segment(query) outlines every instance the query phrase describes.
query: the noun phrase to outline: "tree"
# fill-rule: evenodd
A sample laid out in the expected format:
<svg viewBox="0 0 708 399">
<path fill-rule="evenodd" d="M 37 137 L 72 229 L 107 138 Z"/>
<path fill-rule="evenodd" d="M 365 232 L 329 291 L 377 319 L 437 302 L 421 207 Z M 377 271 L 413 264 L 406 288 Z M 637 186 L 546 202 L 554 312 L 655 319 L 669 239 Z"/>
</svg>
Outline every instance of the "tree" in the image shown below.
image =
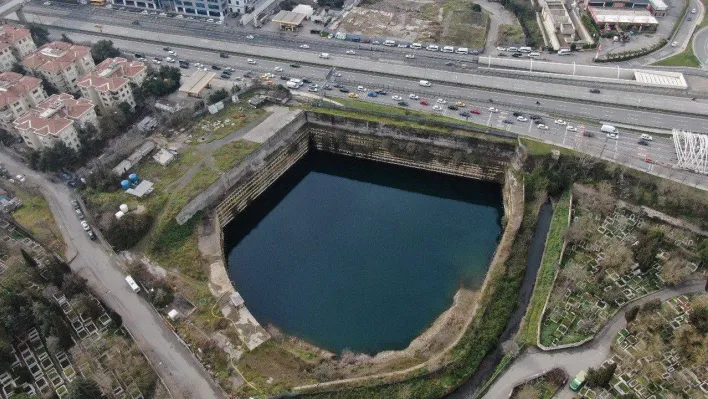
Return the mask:
<svg viewBox="0 0 708 399">
<path fill-rule="evenodd" d="M 669 285 L 675 285 L 682 281 L 686 277 L 690 274 L 690 269 L 686 265 L 686 261 L 682 259 L 676 254 L 671 253 L 669 260 L 666 261 L 662 267 L 660 274 L 661 278 Z"/>
<path fill-rule="evenodd" d="M 635 320 L 637 315 L 639 311 L 639 307 L 638 306 L 634 306 L 629 309 L 629 310 L 625 312 L 625 319 L 628 324 Z"/>
<path fill-rule="evenodd" d="M 576 43 L 571 43 L 570 48 L 571 51 L 575 51 L 577 50 L 577 46 Z"/>
<path fill-rule="evenodd" d="M 643 271 L 647 271 L 653 266 L 656 261 L 656 256 L 658 255 L 659 247 L 663 241 L 664 233 L 659 230 L 654 229 L 650 230 L 640 230 L 638 233 L 638 243 L 636 248 L 640 248 L 634 254 L 634 260 L 639 264 L 639 268 Z"/>
<path fill-rule="evenodd" d="M 704 335 L 708 334 L 708 297 L 704 295 L 693 302 L 693 309 L 689 316 L 689 322 L 699 333 Z"/>
<path fill-rule="evenodd" d="M 112 224 L 104 231 L 104 236 L 116 249 L 121 250 L 129 249 L 139 242 L 142 237 L 147 233 L 152 222 L 152 218 L 147 214 L 130 213 L 111 223 Z"/>
<path fill-rule="evenodd" d="M 78 377 L 69 384 L 68 388 L 68 392 L 67 399 L 92 399 L 99 398 L 103 395 L 99 387 L 93 380 L 87 379 L 83 377 Z"/>
<path fill-rule="evenodd" d="M 614 241 L 605 251 L 605 257 L 602 262 L 605 267 L 620 274 L 625 274 L 629 272 L 633 264 L 632 253 L 628 248 L 619 241 Z"/>
<path fill-rule="evenodd" d="M 482 12 L 482 8 L 479 4 L 475 3 L 473 3 L 471 7 L 473 12 Z"/>
<path fill-rule="evenodd" d="M 77 295 L 74 301 L 76 310 L 79 314 L 83 314 L 95 319 L 99 317 L 103 314 L 103 310 L 99 303 L 90 296 L 84 293 Z"/>
<path fill-rule="evenodd" d="M 28 27 L 30 31 L 31 36 L 36 46 L 39 47 L 49 42 L 49 34 L 48 30 L 44 27 L 40 25 L 31 23 Z"/>
<path fill-rule="evenodd" d="M 2 316 L 2 328 L 4 329 L 5 335 L 9 337 L 20 336 L 26 332 L 35 322 L 33 308 L 31 303 L 26 297 L 10 292 L 5 296 L 3 301 L 0 305 L 0 313 Z"/>
<path fill-rule="evenodd" d="M 593 387 L 598 387 L 609 388 L 609 383 L 617 367 L 617 363 L 612 363 L 596 370 L 592 368 L 588 369 L 587 376 L 586 378 L 588 386 Z"/>
<path fill-rule="evenodd" d="M 103 61 L 108 58 L 114 58 L 120 56 L 121 54 L 120 50 L 116 48 L 111 40 L 99 40 L 91 46 L 91 54 L 95 62 L 99 63 Z"/>
<path fill-rule="evenodd" d="M 569 243 L 580 243 L 584 241 L 591 234 L 597 229 L 597 224 L 594 220 L 590 215 L 580 215 L 577 220 L 572 223 L 566 233 L 566 238 Z"/>
<path fill-rule="evenodd" d="M 18 62 L 14 62 L 11 68 L 11 72 L 19 73 L 20 74 L 27 75 L 27 71 L 26 70 L 22 64 Z"/>
<path fill-rule="evenodd" d="M 111 170 L 106 167 L 97 167 L 91 171 L 88 175 L 85 176 L 87 186 L 105 192 L 112 192 L 117 191 L 119 187 L 118 184 L 120 177 Z"/>
<path fill-rule="evenodd" d="M 75 296 L 86 291 L 87 287 L 86 280 L 80 276 L 74 273 L 69 273 L 64 279 L 62 287 L 62 292 L 70 298 Z"/>
<path fill-rule="evenodd" d="M 9 397 L 9 399 L 35 399 L 27 393 L 23 392 L 24 393 L 16 393 Z"/>
<path fill-rule="evenodd" d="M 39 153 L 39 157 L 37 161 L 37 168 L 43 171 L 57 171 L 66 168 L 70 168 L 74 166 L 78 159 L 76 151 L 70 148 L 62 141 L 58 141 L 51 147 L 42 149 Z M 31 161 L 29 165 L 33 165 Z"/>
<path fill-rule="evenodd" d="M 209 97 L 209 103 L 213 104 L 218 102 L 228 97 L 229 96 L 228 92 L 224 89 L 222 88 L 212 93 Z"/>
<path fill-rule="evenodd" d="M 27 266 L 32 268 L 36 268 L 38 264 L 36 260 L 22 248 L 21 247 L 20 251 L 23 258 Z"/>
<path fill-rule="evenodd" d="M 70 44 L 74 44 L 73 40 L 72 40 L 64 33 L 62 33 L 61 39 L 59 40 Z"/>
</svg>

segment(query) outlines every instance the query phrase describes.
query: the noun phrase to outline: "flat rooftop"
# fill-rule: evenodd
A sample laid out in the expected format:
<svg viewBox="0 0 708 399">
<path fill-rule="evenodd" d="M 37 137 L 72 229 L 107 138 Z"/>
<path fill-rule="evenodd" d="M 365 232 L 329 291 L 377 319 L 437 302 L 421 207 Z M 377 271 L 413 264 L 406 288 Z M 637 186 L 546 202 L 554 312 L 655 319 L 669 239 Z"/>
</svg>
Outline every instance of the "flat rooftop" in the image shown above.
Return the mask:
<svg viewBox="0 0 708 399">
<path fill-rule="evenodd" d="M 631 24 L 654 25 L 658 25 L 658 21 L 647 9 L 631 9 L 625 10 L 614 8 L 600 8 L 590 7 L 589 9 L 594 18 L 597 23 L 608 23 Z"/>
<path fill-rule="evenodd" d="M 273 17 L 272 22 L 277 23 L 282 25 L 286 25 L 299 26 L 306 17 L 306 14 L 283 10 L 281 11 Z"/>
<path fill-rule="evenodd" d="M 653 86 L 672 87 L 683 89 L 688 88 L 687 83 L 682 73 L 659 71 L 635 70 L 635 79 L 640 82 Z"/>
<path fill-rule="evenodd" d="M 185 93 L 189 95 L 198 96 L 204 88 L 206 88 L 212 80 L 216 77 L 215 73 L 204 71 L 197 71 L 185 81 L 179 89 L 180 93 Z"/>
</svg>

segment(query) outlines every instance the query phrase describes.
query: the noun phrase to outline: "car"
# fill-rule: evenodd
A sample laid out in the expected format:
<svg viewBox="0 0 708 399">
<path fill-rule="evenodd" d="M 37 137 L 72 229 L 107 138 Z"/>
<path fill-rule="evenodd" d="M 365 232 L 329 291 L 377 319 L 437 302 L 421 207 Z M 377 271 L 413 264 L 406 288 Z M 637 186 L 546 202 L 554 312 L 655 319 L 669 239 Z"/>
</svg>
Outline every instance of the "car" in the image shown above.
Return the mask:
<svg viewBox="0 0 708 399">
<path fill-rule="evenodd" d="M 164 12 L 160 12 L 159 15 L 164 17 L 168 16 L 168 14 Z"/>
<path fill-rule="evenodd" d="M 175 63 L 176 61 L 176 60 L 170 57 L 166 57 L 165 61 L 169 63 Z"/>
<path fill-rule="evenodd" d="M 340 88 L 345 87 L 339 83 L 336 83 L 332 86 L 336 88 Z"/>
<path fill-rule="evenodd" d="M 527 118 L 523 116 L 518 116 L 517 119 L 519 121 L 524 122 L 528 121 L 528 118 Z"/>
<path fill-rule="evenodd" d="M 340 92 L 344 93 L 348 93 L 351 91 L 347 88 L 343 87 L 339 89 Z"/>
<path fill-rule="evenodd" d="M 511 54 L 511 56 L 515 58 L 519 58 L 523 56 L 523 54 L 518 52 L 516 53 Z"/>
<path fill-rule="evenodd" d="M 465 103 L 460 101 L 457 101 L 455 104 L 456 106 L 461 107 L 465 107 Z"/>
<path fill-rule="evenodd" d="M 303 77 L 302 82 L 305 84 L 309 84 L 313 82 L 310 79 L 304 78 Z"/>
<path fill-rule="evenodd" d="M 26 179 L 24 175 L 20 174 L 18 174 L 17 176 L 16 174 L 15 180 L 18 180 L 16 181 L 23 183 L 21 182 L 25 182 Z"/>
<path fill-rule="evenodd" d="M 536 120 L 542 119 L 543 118 L 539 115 L 534 114 L 530 114 L 529 117 L 529 119 Z"/>
<path fill-rule="evenodd" d="M 214 23 L 221 25 L 223 24 L 223 21 L 222 20 L 218 20 Z"/>
<path fill-rule="evenodd" d="M 92 241 L 95 241 L 97 238 L 96 234 L 92 231 L 94 230 L 89 229 L 88 231 L 87 229 L 87 233 L 89 237 Z"/>
<path fill-rule="evenodd" d="M 85 221 L 81 221 L 81 225 L 83 228 L 83 229 L 87 231 L 91 229 L 90 228 L 89 224 Z"/>
<path fill-rule="evenodd" d="M 446 104 L 447 102 L 447 101 L 441 98 L 438 98 L 436 102 L 439 104 Z"/>
<path fill-rule="evenodd" d="M 424 106 L 428 106 L 430 104 L 425 100 L 421 100 L 419 103 L 419 104 Z"/>
<path fill-rule="evenodd" d="M 400 107 L 401 106 L 407 107 L 409 104 L 405 101 L 400 101 L 397 103 Z"/>
<path fill-rule="evenodd" d="M 418 100 L 419 98 L 420 97 L 416 94 L 413 93 L 409 94 L 409 98 L 414 100 Z"/>
<path fill-rule="evenodd" d="M 168 54 L 173 55 L 171 56 L 175 56 L 178 54 L 174 51 L 170 50 L 168 50 Z"/>
<path fill-rule="evenodd" d="M 357 53 L 353 50 L 348 50 L 347 49 L 346 54 L 350 55 L 354 55 Z"/>
<path fill-rule="evenodd" d="M 447 108 L 450 110 L 457 110 L 460 108 L 453 104 L 449 104 Z"/>
<path fill-rule="evenodd" d="M 653 137 L 647 134 L 641 134 L 640 138 L 644 140 L 651 141 L 653 141 Z"/>
<path fill-rule="evenodd" d="M 391 96 L 391 98 L 393 101 L 401 101 L 404 99 L 400 96 L 399 95 L 395 95 Z"/>
<path fill-rule="evenodd" d="M 479 115 L 480 113 L 481 112 L 477 109 L 471 109 L 468 111 L 472 114 Z"/>
<path fill-rule="evenodd" d="M 249 40 L 253 40 L 254 38 L 254 36 L 252 35 L 248 35 L 245 37 Z"/>
<path fill-rule="evenodd" d="M 324 84 L 322 87 L 323 90 L 331 91 L 333 87 L 328 84 Z"/>
<path fill-rule="evenodd" d="M 638 142 L 639 145 L 648 146 L 649 144 L 649 142 L 648 141 L 643 139 L 639 139 Z"/>
<path fill-rule="evenodd" d="M 571 125 L 567 125 L 566 128 L 567 131 L 577 132 L 578 130 L 577 128 Z"/>
<path fill-rule="evenodd" d="M 359 95 L 356 93 L 349 93 L 348 97 L 351 98 L 359 98 Z"/>
<path fill-rule="evenodd" d="M 306 44 L 303 44 L 299 46 L 299 48 L 304 49 L 309 49 L 310 47 L 310 46 Z"/>
<path fill-rule="evenodd" d="M 561 125 L 567 125 L 567 122 L 561 119 L 557 119 L 553 122 L 556 124 Z"/>
<path fill-rule="evenodd" d="M 378 93 L 371 91 L 373 92 L 368 92 L 367 95 L 369 97 L 378 97 Z"/>
<path fill-rule="evenodd" d="M 147 15 L 150 13 L 146 10 L 144 10 L 139 14 Z"/>
<path fill-rule="evenodd" d="M 48 6 L 50 6 L 52 3 L 49 1 L 47 1 L 43 3 L 43 5 Z"/>
<path fill-rule="evenodd" d="M 451 61 L 449 61 L 444 64 L 447 66 L 454 66 L 454 63 Z"/>
<path fill-rule="evenodd" d="M 507 49 L 505 47 L 499 46 L 495 49 L 497 49 L 497 51 L 507 51 Z"/>
<path fill-rule="evenodd" d="M 309 92 L 318 92 L 318 88 L 316 87 L 310 86 L 308 89 Z"/>
<path fill-rule="evenodd" d="M 200 67 L 203 65 L 200 63 L 194 63 L 194 66 L 196 67 Z"/>
<path fill-rule="evenodd" d="M 536 125 L 545 124 L 543 120 L 544 119 L 535 119 L 534 122 Z"/>
<path fill-rule="evenodd" d="M 387 91 L 383 89 L 379 89 L 375 91 L 377 92 L 375 93 L 378 93 L 380 95 L 386 95 L 387 93 Z"/>
<path fill-rule="evenodd" d="M 413 54 L 405 54 L 405 58 L 410 59 L 414 59 L 415 57 L 415 55 Z"/>
<path fill-rule="evenodd" d="M 569 387 L 572 391 L 577 392 L 580 390 L 585 383 L 586 379 L 587 373 L 585 370 L 581 370 L 571 382 Z"/>
<path fill-rule="evenodd" d="M 360 85 L 357 86 L 357 91 L 364 92 L 362 91 L 366 91 L 366 88 L 364 86 Z"/>
<path fill-rule="evenodd" d="M 230 79 L 231 77 L 231 75 L 230 74 L 222 73 L 220 76 L 221 79 Z"/>
<path fill-rule="evenodd" d="M 496 113 L 500 111 L 498 109 L 493 107 L 489 107 L 488 110 L 488 111 L 492 113 Z"/>
<path fill-rule="evenodd" d="M 687 21 L 692 21 L 693 19 L 693 17 L 692 16 L 688 16 L 687 19 Z"/>
<path fill-rule="evenodd" d="M 77 217 L 81 220 L 85 219 L 84 218 L 83 212 L 79 209 L 76 209 L 75 211 L 77 215 Z"/>
<path fill-rule="evenodd" d="M 247 63 L 253 65 L 257 64 L 257 62 L 255 60 L 251 59 L 247 59 Z"/>
<path fill-rule="evenodd" d="M 222 52 L 219 54 L 220 58 L 229 58 L 229 55 L 223 52 Z"/>
<path fill-rule="evenodd" d="M 469 117 L 470 115 L 470 113 L 466 111 L 463 111 L 459 112 L 459 115 L 463 117 Z"/>
<path fill-rule="evenodd" d="M 80 209 L 80 206 L 78 201 L 76 200 L 71 200 L 71 204 L 73 205 L 74 209 Z"/>
<path fill-rule="evenodd" d="M 433 110 L 437 111 L 441 111 L 443 110 L 442 106 L 441 106 L 437 104 L 433 106 Z"/>
<path fill-rule="evenodd" d="M 210 18 L 205 21 L 211 23 L 215 22 L 216 21 L 212 18 Z"/>
<path fill-rule="evenodd" d="M 221 67 L 220 67 L 216 65 L 212 65 L 211 68 L 214 70 L 221 70 Z"/>
<path fill-rule="evenodd" d="M 678 43 L 679 42 L 675 41 L 671 43 L 671 47 L 676 47 Z"/>
<path fill-rule="evenodd" d="M 500 57 L 506 57 L 509 55 L 505 53 L 498 53 L 497 56 Z"/>
<path fill-rule="evenodd" d="M 691 14 L 696 14 L 696 9 L 694 8 L 692 9 L 691 10 Z"/>
<path fill-rule="evenodd" d="M 283 70 L 283 68 L 281 67 L 277 67 L 277 66 L 272 69 L 276 72 L 282 72 Z"/>
<path fill-rule="evenodd" d="M 514 124 L 514 121 L 509 119 L 505 119 L 504 121 L 503 119 L 503 123 L 508 124 Z"/>
<path fill-rule="evenodd" d="M 619 137 L 617 133 L 608 133 L 606 136 L 611 139 L 618 140 Z"/>
<path fill-rule="evenodd" d="M 136 20 L 135 20 L 131 22 L 131 24 L 136 25 L 140 25 L 140 22 Z"/>
<path fill-rule="evenodd" d="M 159 63 L 161 60 L 162 59 L 158 57 L 154 57 L 152 61 L 156 63 Z"/>
<path fill-rule="evenodd" d="M 515 111 L 511 114 L 515 117 L 518 117 L 524 115 L 521 112 Z"/>
<path fill-rule="evenodd" d="M 549 129 L 547 125 L 543 124 L 537 124 L 537 128 L 541 130 L 547 130 Z"/>
<path fill-rule="evenodd" d="M 184 15 L 179 14 L 174 17 L 175 18 L 180 19 L 184 19 Z"/>
<path fill-rule="evenodd" d="M 583 131 L 582 135 L 586 137 L 595 137 L 595 134 L 593 132 L 589 131 L 585 130 L 587 131 Z"/>
</svg>

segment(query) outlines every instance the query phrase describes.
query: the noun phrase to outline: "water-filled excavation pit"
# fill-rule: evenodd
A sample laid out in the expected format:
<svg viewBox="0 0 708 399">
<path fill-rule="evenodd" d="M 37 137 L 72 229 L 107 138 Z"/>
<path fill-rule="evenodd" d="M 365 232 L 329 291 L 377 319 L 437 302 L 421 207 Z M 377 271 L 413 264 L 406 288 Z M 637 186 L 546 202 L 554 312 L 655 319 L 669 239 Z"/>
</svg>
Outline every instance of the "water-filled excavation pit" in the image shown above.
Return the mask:
<svg viewBox="0 0 708 399">
<path fill-rule="evenodd" d="M 233 219 L 224 229 L 224 245 L 229 275 L 250 311 L 261 324 L 271 323 L 285 333 L 296 336 L 323 348 L 338 353 L 345 349 L 371 354 L 386 350 L 404 349 L 453 303 L 453 297 L 460 287 L 478 288 L 482 284 L 501 233 L 502 197 L 500 184 L 468 179 L 327 153 L 311 150 Z"/>
</svg>

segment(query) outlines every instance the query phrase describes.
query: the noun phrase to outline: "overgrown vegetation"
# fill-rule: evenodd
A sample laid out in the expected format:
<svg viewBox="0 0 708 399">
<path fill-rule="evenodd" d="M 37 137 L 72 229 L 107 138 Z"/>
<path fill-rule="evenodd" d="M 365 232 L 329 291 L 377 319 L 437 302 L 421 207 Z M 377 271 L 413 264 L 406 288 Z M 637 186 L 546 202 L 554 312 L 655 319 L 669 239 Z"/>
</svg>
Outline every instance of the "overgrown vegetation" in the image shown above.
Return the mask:
<svg viewBox="0 0 708 399">
<path fill-rule="evenodd" d="M 507 9 L 511 11 L 518 19 L 523 29 L 526 39 L 526 45 L 533 47 L 539 47 L 544 44 L 543 35 L 537 22 L 535 9 L 532 0 L 501 0 L 501 4 Z"/>
<path fill-rule="evenodd" d="M 551 399 L 559 389 L 563 387 L 568 378 L 566 373 L 562 369 L 556 368 L 528 382 L 514 388 L 510 399 Z"/>
<path fill-rule="evenodd" d="M 99 40 L 91 45 L 91 54 L 93 58 L 95 63 L 98 64 L 109 58 L 119 57 L 121 54 L 120 50 L 116 48 L 111 40 Z"/>
<path fill-rule="evenodd" d="M 61 232 L 57 226 L 47 202 L 41 193 L 37 188 L 25 184 L 20 186 L 5 187 L 8 191 L 12 193 L 20 199 L 23 205 L 18 209 L 13 212 L 12 216 L 15 221 L 30 232 L 34 237 L 43 242 L 52 250 L 62 254 L 65 249 L 65 245 L 62 238 Z"/>
<path fill-rule="evenodd" d="M 140 241 L 149 230 L 153 218 L 148 214 L 143 214 L 132 212 L 118 219 L 112 219 L 111 224 L 104 230 L 104 236 L 113 246 L 117 250 L 125 250 L 131 248 Z"/>
</svg>

